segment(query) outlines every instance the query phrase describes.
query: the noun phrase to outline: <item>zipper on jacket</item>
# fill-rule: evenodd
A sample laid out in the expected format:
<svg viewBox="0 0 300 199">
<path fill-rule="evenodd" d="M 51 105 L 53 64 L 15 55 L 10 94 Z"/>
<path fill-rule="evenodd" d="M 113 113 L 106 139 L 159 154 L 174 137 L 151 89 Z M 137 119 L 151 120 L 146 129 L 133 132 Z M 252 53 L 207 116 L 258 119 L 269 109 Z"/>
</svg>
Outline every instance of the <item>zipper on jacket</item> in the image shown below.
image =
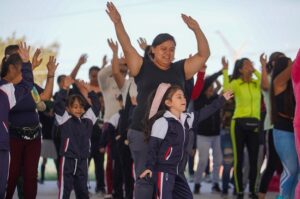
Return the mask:
<svg viewBox="0 0 300 199">
<path fill-rule="evenodd" d="M 250 86 L 249 82 L 248 84 L 248 87 L 251 101 L 251 115 L 250 113 L 251 117 L 253 113 L 253 98 Z"/>
<path fill-rule="evenodd" d="M 180 123 L 183 128 L 184 139 L 183 142 L 182 149 L 182 153 L 181 158 L 177 165 L 177 174 L 179 174 L 178 168 L 180 163 L 182 160 L 184 153 L 184 147 L 185 139 L 185 135 L 186 131 L 185 133 L 185 127 Z"/>
</svg>

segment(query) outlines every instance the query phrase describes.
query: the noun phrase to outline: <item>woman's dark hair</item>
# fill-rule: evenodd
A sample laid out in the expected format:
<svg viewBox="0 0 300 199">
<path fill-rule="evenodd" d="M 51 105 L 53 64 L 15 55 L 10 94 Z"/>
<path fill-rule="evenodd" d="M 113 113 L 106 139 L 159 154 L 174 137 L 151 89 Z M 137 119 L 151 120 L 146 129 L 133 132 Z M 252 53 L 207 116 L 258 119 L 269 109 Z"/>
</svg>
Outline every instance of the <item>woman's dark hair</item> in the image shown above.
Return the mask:
<svg viewBox="0 0 300 199">
<path fill-rule="evenodd" d="M 5 48 L 5 53 L 4 51 L 5 55 L 6 56 L 11 55 L 16 53 L 19 49 L 19 46 L 17 45 L 10 45 Z"/>
<path fill-rule="evenodd" d="M 236 60 L 233 73 L 231 77 L 230 81 L 232 81 L 236 79 L 240 78 L 241 75 L 240 70 L 241 69 L 243 68 L 244 64 L 244 63 L 246 60 L 251 61 L 247 58 L 242 58 L 237 60 Z"/>
<path fill-rule="evenodd" d="M 71 107 L 77 99 L 78 103 L 79 101 L 80 106 L 85 107 L 86 107 L 86 103 L 84 98 L 80 95 L 76 94 L 72 95 L 71 94 L 68 98 L 66 103 L 67 107 Z"/>
<path fill-rule="evenodd" d="M 168 88 L 164 95 L 162 99 L 159 107 L 157 112 L 154 116 L 149 119 L 149 116 L 152 103 L 155 96 L 156 90 L 153 91 L 150 95 L 148 99 L 147 105 L 147 109 L 146 114 L 144 119 L 145 129 L 145 140 L 148 141 L 151 135 L 152 126 L 156 120 L 163 116 L 166 111 L 170 109 L 169 108 L 165 103 L 166 100 L 171 99 L 174 94 L 177 90 L 181 90 L 183 89 L 179 86 L 177 85 L 173 85 L 169 88 Z"/>
<path fill-rule="evenodd" d="M 290 58 L 286 57 L 279 57 L 275 63 L 272 74 L 271 85 L 271 98 L 272 118 L 271 118 L 273 123 L 276 122 L 277 117 L 278 113 L 276 106 L 275 100 L 274 85 L 274 81 L 276 77 L 280 74 L 286 69 L 287 69 Z M 287 85 L 284 95 L 284 105 L 283 103 L 284 114 L 292 118 L 294 117 L 295 106 L 295 102 L 293 88 L 291 79 L 289 79 L 287 83 Z"/>
<path fill-rule="evenodd" d="M 5 56 L 2 60 L 1 67 L 1 75 L 0 73 L 1 78 L 5 77 L 8 73 L 9 69 L 9 66 L 12 65 L 16 67 L 17 65 L 21 65 L 22 64 L 22 60 L 19 54 L 11 54 L 13 55 L 8 56 L 10 55 Z"/>
<path fill-rule="evenodd" d="M 91 68 L 90 66 L 89 73 L 90 75 L 91 73 L 91 72 L 95 70 L 95 71 L 99 72 L 97 71 L 100 71 L 100 68 L 97 66 L 92 66 Z"/>
<path fill-rule="evenodd" d="M 269 74 L 271 73 L 273 69 L 275 64 L 274 62 L 275 62 L 279 59 L 277 58 L 284 57 L 285 57 L 285 54 L 281 52 L 273 52 L 270 56 L 269 60 L 267 64 L 267 73 Z"/>
<path fill-rule="evenodd" d="M 161 44 L 167 41 L 173 41 L 175 44 L 176 46 L 176 43 L 175 38 L 171 35 L 167 33 L 162 33 L 158 35 L 157 35 L 154 39 L 152 43 L 151 47 L 156 47 Z M 154 58 L 154 54 L 150 51 L 152 50 L 150 48 L 148 51 L 148 57 L 153 59 Z M 147 52 L 145 48 L 145 53 Z"/>
</svg>

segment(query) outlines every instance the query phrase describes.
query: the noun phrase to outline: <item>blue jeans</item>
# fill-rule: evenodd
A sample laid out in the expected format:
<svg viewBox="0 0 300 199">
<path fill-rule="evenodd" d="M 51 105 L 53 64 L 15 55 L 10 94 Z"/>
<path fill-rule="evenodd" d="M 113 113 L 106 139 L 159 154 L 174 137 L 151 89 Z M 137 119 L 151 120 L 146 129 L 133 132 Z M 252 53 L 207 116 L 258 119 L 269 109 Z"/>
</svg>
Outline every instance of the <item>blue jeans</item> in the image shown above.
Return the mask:
<svg viewBox="0 0 300 199">
<path fill-rule="evenodd" d="M 222 183 L 222 187 L 223 193 L 227 193 L 229 187 L 228 187 L 230 180 L 230 172 L 233 166 L 233 151 L 232 147 L 231 136 L 229 130 L 225 129 L 221 131 L 221 146 L 223 157 L 223 166 Z"/>
<path fill-rule="evenodd" d="M 284 169 L 283 170 L 280 181 L 280 195 L 285 199 L 292 199 L 294 198 L 295 190 L 296 184 L 297 186 L 299 169 L 298 159 L 295 146 L 295 140 L 294 133 L 289 132 L 284 130 L 274 129 L 273 132 L 274 145 L 277 152 L 282 163 Z"/>
</svg>

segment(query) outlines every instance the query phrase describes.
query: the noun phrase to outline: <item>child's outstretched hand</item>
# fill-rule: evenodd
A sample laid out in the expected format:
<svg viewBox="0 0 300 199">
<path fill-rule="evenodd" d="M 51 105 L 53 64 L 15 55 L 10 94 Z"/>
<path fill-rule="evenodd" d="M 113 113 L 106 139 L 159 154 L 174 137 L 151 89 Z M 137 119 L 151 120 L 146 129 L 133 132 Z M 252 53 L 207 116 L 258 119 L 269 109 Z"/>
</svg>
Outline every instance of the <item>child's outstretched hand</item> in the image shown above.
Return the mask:
<svg viewBox="0 0 300 199">
<path fill-rule="evenodd" d="M 234 95 L 232 91 L 227 91 L 225 92 L 224 92 L 223 96 L 227 101 L 234 97 Z"/>
<path fill-rule="evenodd" d="M 147 169 L 138 177 L 143 178 L 145 178 L 148 174 L 151 179 L 152 175 L 152 171 L 148 169 Z"/>
</svg>

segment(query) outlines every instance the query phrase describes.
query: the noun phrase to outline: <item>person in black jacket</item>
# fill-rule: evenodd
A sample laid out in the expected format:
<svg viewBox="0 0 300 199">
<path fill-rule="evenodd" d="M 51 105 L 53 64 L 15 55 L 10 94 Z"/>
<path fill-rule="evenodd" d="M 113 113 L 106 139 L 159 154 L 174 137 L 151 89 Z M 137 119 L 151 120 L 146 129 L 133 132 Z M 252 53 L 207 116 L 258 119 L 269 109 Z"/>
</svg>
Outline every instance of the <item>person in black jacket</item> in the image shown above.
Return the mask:
<svg viewBox="0 0 300 199">
<path fill-rule="evenodd" d="M 147 124 L 146 135 L 149 145 L 146 167 L 146 169 L 139 177 L 147 181 L 148 177 L 152 177 L 156 187 L 155 193 L 158 198 L 168 199 L 177 198 L 183 198 L 188 199 L 193 197 L 192 193 L 184 176 L 181 175 L 180 169 L 189 139 L 189 131 L 193 126 L 197 126 L 200 121 L 205 119 L 222 107 L 226 100 L 230 99 L 232 96 L 231 92 L 226 93 L 209 105 L 199 111 L 188 113 L 183 113 L 186 109 L 186 100 L 183 91 L 179 86 L 162 83 L 159 86 L 153 99 L 149 115 L 148 126 Z"/>
<path fill-rule="evenodd" d="M 99 101 L 95 92 L 93 92 L 88 84 L 83 84 L 88 92 L 88 96 L 91 100 L 92 107 L 85 111 L 84 98 L 79 95 L 72 95 L 67 98 L 67 88 L 75 81 L 70 77 L 65 77 L 63 89 L 58 94 L 55 101 L 54 110 L 57 123 L 58 122 L 61 134 L 61 141 L 60 154 L 61 156 L 60 169 L 59 198 L 68 199 L 74 186 L 76 198 L 84 199 L 89 198 L 87 183 L 88 175 L 88 159 L 90 155 L 90 140 L 93 128 L 93 126 L 97 120 L 96 115 L 98 115 L 100 110 Z"/>
</svg>

